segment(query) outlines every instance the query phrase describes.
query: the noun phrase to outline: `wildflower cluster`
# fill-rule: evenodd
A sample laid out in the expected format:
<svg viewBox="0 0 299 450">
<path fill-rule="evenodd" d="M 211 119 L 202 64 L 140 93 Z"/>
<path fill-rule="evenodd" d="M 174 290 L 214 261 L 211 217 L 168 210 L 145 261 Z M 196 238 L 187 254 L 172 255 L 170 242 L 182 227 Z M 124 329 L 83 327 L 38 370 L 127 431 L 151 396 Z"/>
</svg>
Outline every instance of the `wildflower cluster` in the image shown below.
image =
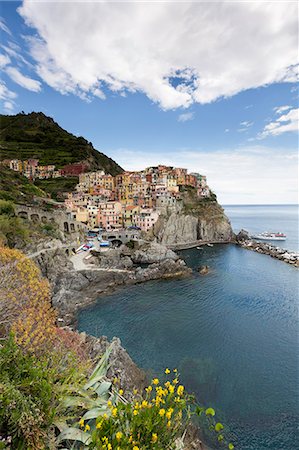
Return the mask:
<svg viewBox="0 0 299 450">
<path fill-rule="evenodd" d="M 173 448 L 175 440 L 181 435 L 186 421 L 190 415 L 188 397 L 183 386 L 179 384 L 176 368 L 172 378 L 161 384 L 158 378 L 153 379 L 151 384 L 145 390 L 144 395 L 136 394 L 134 400 L 130 403 L 116 400 L 114 401 L 109 400 L 107 404 L 108 408 L 108 412 L 96 419 L 95 427 L 91 434 L 91 441 L 90 448 L 94 449 L 111 450 L 139 450 L 147 448 L 159 450 L 169 448 Z M 90 425 L 81 420 L 80 427 L 85 431 Z M 171 375 L 171 371 L 166 368 L 165 374 Z M 121 389 L 119 393 L 124 394 Z"/>
</svg>

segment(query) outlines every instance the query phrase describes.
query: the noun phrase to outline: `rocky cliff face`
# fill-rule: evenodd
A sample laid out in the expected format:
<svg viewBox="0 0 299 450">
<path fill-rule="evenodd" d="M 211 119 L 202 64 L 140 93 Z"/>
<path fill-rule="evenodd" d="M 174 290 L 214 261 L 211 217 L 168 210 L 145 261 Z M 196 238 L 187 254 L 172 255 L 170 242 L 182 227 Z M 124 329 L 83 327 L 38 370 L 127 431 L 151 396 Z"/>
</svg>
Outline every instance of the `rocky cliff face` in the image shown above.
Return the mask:
<svg viewBox="0 0 299 450">
<path fill-rule="evenodd" d="M 199 204 L 192 208 L 183 210 L 179 212 L 174 212 L 167 216 L 162 215 L 156 223 L 152 231 L 152 235 L 158 242 L 168 246 L 185 245 L 192 244 L 199 240 L 219 242 L 220 241 L 226 242 L 231 240 L 233 236 L 231 225 L 222 208 L 217 202 Z"/>
</svg>

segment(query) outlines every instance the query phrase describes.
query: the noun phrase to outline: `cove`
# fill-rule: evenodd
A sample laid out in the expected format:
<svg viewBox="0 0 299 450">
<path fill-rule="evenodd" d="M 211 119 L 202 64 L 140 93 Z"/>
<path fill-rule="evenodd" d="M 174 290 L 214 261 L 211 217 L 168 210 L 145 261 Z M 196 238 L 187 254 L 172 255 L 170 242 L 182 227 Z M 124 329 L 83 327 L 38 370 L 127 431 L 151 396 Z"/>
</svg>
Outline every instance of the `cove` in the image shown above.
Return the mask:
<svg viewBox="0 0 299 450">
<path fill-rule="evenodd" d="M 193 249 L 179 253 L 190 267 L 196 269 L 199 265 L 208 264 L 212 271 L 203 277 L 194 270 L 192 277 L 176 280 L 151 282 L 129 287 L 99 299 L 97 303 L 79 312 L 78 317 L 78 329 L 97 336 L 120 337 L 123 345 L 137 364 L 152 374 L 162 374 L 165 367 L 178 368 L 182 381 L 188 390 L 196 395 L 199 401 L 216 409 L 218 418 L 228 425 L 237 443 L 236 448 L 244 450 L 294 450 L 297 446 L 298 397 L 297 318 L 298 271 L 288 265 L 264 255 L 257 254 L 232 245 L 218 245 L 211 248 L 205 246 L 203 250 Z"/>
</svg>

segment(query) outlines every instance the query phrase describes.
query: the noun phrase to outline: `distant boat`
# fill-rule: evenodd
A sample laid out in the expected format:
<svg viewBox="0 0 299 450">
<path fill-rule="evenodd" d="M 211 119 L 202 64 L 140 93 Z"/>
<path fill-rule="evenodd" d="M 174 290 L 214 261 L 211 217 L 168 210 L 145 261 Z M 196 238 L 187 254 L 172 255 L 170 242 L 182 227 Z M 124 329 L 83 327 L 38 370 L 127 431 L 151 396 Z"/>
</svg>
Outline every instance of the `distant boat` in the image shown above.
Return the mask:
<svg viewBox="0 0 299 450">
<path fill-rule="evenodd" d="M 254 239 L 265 240 L 269 240 L 274 241 L 274 240 L 278 241 L 282 241 L 286 240 L 287 236 L 284 233 L 280 232 L 264 232 L 254 235 L 250 236 Z"/>
<path fill-rule="evenodd" d="M 213 244 L 209 243 L 208 242 L 207 246 L 212 247 L 213 247 Z"/>
<path fill-rule="evenodd" d="M 201 247 L 195 247 L 199 250 L 203 250 L 203 248 Z"/>
</svg>

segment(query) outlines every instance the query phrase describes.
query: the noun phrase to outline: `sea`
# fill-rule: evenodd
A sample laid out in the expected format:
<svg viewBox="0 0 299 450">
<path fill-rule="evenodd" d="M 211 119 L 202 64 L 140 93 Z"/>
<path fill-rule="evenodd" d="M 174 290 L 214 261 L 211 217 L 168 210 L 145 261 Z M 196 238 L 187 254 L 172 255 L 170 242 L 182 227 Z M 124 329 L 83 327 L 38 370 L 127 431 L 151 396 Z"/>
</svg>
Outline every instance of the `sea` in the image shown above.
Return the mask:
<svg viewBox="0 0 299 450">
<path fill-rule="evenodd" d="M 176 280 L 159 280 L 128 287 L 114 293 L 98 299 L 97 303 L 81 311 L 78 315 L 78 329 L 94 335 L 118 336 L 135 362 L 146 371 L 148 375 L 161 377 L 166 367 L 178 369 L 182 383 L 193 393 L 200 404 L 213 407 L 216 411 L 216 419 L 224 424 L 227 437 L 234 443 L 236 450 L 298 450 L 299 389 L 298 364 L 298 270 L 283 262 L 230 244 L 222 245 L 181 251 L 180 255 L 194 271 L 192 277 Z M 272 206 L 225 206 L 225 210 L 236 232 L 242 227 L 250 232 L 273 231 L 282 231 L 288 235 L 284 245 L 290 250 L 298 250 L 297 215 L 297 206 Z M 204 441 L 213 449 L 221 448 L 203 422 L 201 423 Z M 204 264 L 210 266 L 210 273 L 204 276 L 199 274 L 197 268 Z"/>
</svg>

